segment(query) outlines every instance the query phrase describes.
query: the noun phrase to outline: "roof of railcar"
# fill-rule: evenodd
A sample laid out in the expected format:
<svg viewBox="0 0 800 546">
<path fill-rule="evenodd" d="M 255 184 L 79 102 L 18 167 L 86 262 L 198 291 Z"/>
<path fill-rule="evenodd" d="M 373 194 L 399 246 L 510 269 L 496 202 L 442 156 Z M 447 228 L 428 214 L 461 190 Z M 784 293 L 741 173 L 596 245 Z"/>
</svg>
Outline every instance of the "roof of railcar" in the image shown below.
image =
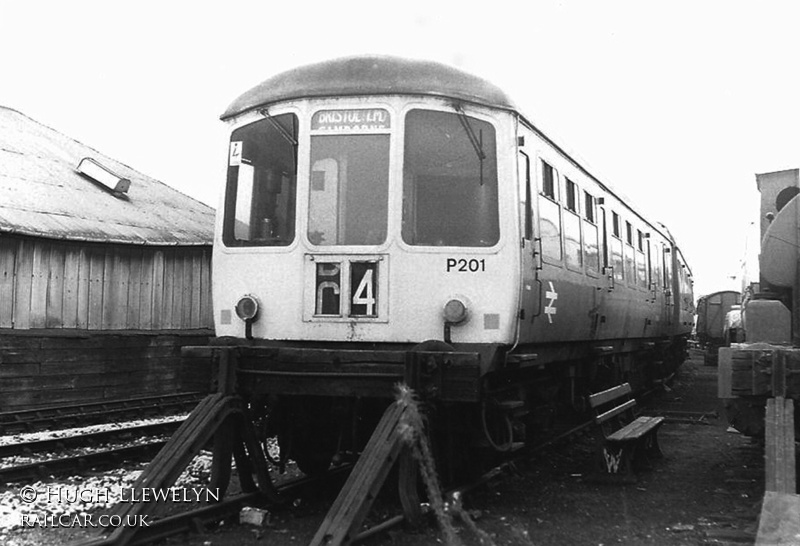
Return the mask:
<svg viewBox="0 0 800 546">
<path fill-rule="evenodd" d="M 437 62 L 374 55 L 342 58 L 299 67 L 276 75 L 249 90 L 234 100 L 221 116 L 221 119 L 228 119 L 244 112 L 278 102 L 302 98 L 404 94 L 438 96 L 504 109 L 516 109 L 509 97 L 495 85 L 479 77 Z"/>
<path fill-rule="evenodd" d="M 12 109 L 0 106 L 0 232 L 63 240 L 161 246 L 211 245 L 213 240 L 214 209 L 83 144 Z M 91 158 L 116 174 L 132 182 L 127 194 L 115 194 L 75 170 L 84 157 Z"/>
</svg>

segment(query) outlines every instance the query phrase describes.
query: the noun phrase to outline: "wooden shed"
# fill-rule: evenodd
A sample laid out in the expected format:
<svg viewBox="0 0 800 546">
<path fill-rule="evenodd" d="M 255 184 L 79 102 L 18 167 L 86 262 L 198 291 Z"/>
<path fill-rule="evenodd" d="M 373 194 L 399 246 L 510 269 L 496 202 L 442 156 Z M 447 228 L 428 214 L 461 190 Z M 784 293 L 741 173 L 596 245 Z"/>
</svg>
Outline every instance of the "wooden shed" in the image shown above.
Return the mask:
<svg viewBox="0 0 800 546">
<path fill-rule="evenodd" d="M 0 411 L 116 398 L 145 396 L 203 387 L 191 379 L 203 377 L 181 368 L 180 346 L 204 344 L 213 332 L 210 290 L 210 264 L 215 210 L 125 165 L 14 110 L 0 107 Z"/>
</svg>

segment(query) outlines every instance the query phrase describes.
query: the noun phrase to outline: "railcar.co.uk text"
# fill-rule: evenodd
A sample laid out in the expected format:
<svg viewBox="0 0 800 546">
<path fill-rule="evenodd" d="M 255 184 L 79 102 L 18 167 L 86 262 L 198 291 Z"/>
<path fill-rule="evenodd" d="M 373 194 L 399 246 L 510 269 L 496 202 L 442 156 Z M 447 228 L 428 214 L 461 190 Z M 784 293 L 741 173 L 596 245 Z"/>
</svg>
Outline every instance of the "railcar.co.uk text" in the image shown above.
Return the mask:
<svg viewBox="0 0 800 546">
<path fill-rule="evenodd" d="M 58 486 L 50 486 L 38 489 L 32 486 L 26 486 L 20 489 L 18 496 L 24 504 L 35 505 L 36 511 L 25 511 L 19 515 L 22 527 L 118 527 L 149 526 L 148 515 L 135 514 L 123 515 L 115 514 L 111 515 L 103 514 L 73 513 L 69 510 L 64 510 L 64 505 L 83 504 L 93 504 L 107 507 L 116 503 L 147 503 L 151 502 L 194 503 L 218 502 L 220 498 L 219 489 L 197 488 L 171 488 L 167 489 L 145 488 L 122 488 L 118 489 Z"/>
</svg>

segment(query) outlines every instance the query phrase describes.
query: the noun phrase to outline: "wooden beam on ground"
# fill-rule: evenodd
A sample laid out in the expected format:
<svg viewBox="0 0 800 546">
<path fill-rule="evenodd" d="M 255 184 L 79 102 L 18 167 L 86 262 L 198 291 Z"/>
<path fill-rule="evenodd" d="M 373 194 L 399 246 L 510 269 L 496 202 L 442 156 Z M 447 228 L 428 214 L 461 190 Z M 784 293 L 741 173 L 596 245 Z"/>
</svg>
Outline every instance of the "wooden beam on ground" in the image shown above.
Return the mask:
<svg viewBox="0 0 800 546">
<path fill-rule="evenodd" d="M 764 546 L 795 545 L 800 543 L 800 496 L 792 494 L 779 493 L 772 491 L 766 491 L 762 507 L 755 546 Z"/>
<path fill-rule="evenodd" d="M 406 406 L 394 401 L 386 410 L 342 489 L 327 514 L 323 522 L 311 542 L 311 546 L 340 546 L 349 544 L 355 537 L 359 528 L 382 486 L 389 471 L 397 459 L 403 446 L 403 440 L 397 429 L 401 419 L 405 413 Z"/>
<path fill-rule="evenodd" d="M 794 400 L 781 397 L 768 399 L 766 411 L 765 476 L 766 480 L 765 489 L 769 491 L 792 494 L 796 492 L 795 439 L 794 418 Z"/>
</svg>

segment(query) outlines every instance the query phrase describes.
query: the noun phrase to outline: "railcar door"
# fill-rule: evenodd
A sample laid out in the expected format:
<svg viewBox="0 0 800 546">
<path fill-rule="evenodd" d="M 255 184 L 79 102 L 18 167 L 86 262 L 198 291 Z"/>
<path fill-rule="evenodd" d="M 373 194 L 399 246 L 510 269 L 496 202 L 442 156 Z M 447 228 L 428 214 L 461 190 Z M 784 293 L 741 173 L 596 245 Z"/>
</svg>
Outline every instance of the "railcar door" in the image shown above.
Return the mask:
<svg viewBox="0 0 800 546">
<path fill-rule="evenodd" d="M 602 261 L 603 267 L 602 269 L 606 284 L 606 290 L 610 292 L 614 287 L 614 280 L 613 269 L 610 263 L 607 218 L 607 213 L 604 199 L 599 201 L 600 205 L 602 228 L 602 253 L 603 257 Z"/>
<path fill-rule="evenodd" d="M 673 284 L 674 263 L 671 246 L 665 245 L 663 249 L 664 288 L 665 300 L 666 324 L 671 326 L 675 322 L 674 318 L 675 308 L 675 288 Z"/>
<path fill-rule="evenodd" d="M 541 268 L 541 258 L 540 249 L 534 236 L 533 200 L 534 194 L 532 187 L 532 164 L 530 156 L 520 148 L 518 155 L 518 174 L 520 201 L 520 215 L 522 227 L 522 238 L 521 277 L 522 284 L 520 308 L 520 320 L 521 330 L 518 336 L 519 341 L 526 341 L 530 339 L 530 327 L 526 328 L 540 312 L 541 282 L 538 278 L 538 273 Z"/>
</svg>

